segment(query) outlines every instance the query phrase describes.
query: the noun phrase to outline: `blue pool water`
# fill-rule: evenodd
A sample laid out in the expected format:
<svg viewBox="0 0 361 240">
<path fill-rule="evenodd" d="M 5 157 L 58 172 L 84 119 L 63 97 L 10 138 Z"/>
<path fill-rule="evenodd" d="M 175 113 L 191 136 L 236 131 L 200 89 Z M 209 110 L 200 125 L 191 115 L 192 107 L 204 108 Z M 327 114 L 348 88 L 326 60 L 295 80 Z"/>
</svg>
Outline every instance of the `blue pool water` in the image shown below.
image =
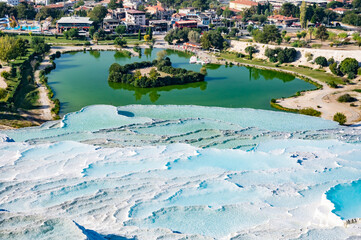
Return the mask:
<svg viewBox="0 0 361 240">
<path fill-rule="evenodd" d="M 361 218 L 361 179 L 348 184 L 340 184 L 330 189 L 326 194 L 328 199 L 335 205 L 335 209 L 332 211 L 343 219 Z"/>
<path fill-rule="evenodd" d="M 37 30 L 40 28 L 37 26 L 18 26 L 14 28 L 8 27 L 4 28 L 7 30 L 20 30 L 20 28 L 24 30 L 30 31 Z"/>
</svg>

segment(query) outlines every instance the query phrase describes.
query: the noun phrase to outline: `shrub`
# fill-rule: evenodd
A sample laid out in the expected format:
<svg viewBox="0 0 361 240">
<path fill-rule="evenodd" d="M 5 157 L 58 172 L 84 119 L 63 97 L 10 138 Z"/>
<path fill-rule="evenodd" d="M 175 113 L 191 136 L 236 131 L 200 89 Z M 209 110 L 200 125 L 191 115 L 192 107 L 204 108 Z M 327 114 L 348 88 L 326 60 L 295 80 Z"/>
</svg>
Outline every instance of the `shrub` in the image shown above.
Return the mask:
<svg viewBox="0 0 361 240">
<path fill-rule="evenodd" d="M 5 89 L 1 88 L 0 89 L 0 99 L 5 98 L 7 95 L 7 91 Z"/>
<path fill-rule="evenodd" d="M 361 75 L 361 68 L 358 68 L 358 70 L 357 74 L 360 75 Z"/>
<path fill-rule="evenodd" d="M 354 98 L 348 94 L 345 94 L 341 96 L 336 100 L 339 102 L 353 102 L 358 100 Z"/>
<path fill-rule="evenodd" d="M 342 76 L 342 73 L 337 65 L 337 63 L 335 62 L 333 63 L 329 66 L 330 71 L 335 75 L 340 76 Z"/>
<path fill-rule="evenodd" d="M 315 48 L 321 48 L 323 46 L 320 44 L 312 44 L 312 46 L 310 47 Z"/>
<path fill-rule="evenodd" d="M 305 56 L 307 59 L 307 61 L 311 61 L 313 58 L 313 54 L 312 54 L 308 52 L 305 54 Z"/>
<path fill-rule="evenodd" d="M 336 88 L 339 86 L 333 81 L 329 82 L 326 83 L 332 88 Z"/>
<path fill-rule="evenodd" d="M 340 70 L 343 74 L 347 74 L 349 75 L 350 73 L 357 74 L 358 68 L 359 68 L 357 59 L 352 58 L 345 58 L 340 64 Z"/>
<path fill-rule="evenodd" d="M 84 41 L 84 46 L 90 46 L 92 44 L 88 41 L 86 41 L 85 43 Z"/>
<path fill-rule="evenodd" d="M 332 58 L 330 58 L 327 60 L 329 65 L 333 64 L 334 62 L 335 64 L 335 60 Z"/>
<path fill-rule="evenodd" d="M 306 115 L 319 117 L 321 114 L 322 113 L 312 108 L 306 108 L 304 109 L 299 110 L 299 113 L 302 114 Z"/>
<path fill-rule="evenodd" d="M 10 78 L 10 73 L 6 71 L 3 71 L 1 74 L 2 77 L 7 80 Z"/>
<path fill-rule="evenodd" d="M 60 51 L 56 51 L 55 56 L 56 58 L 60 58 L 61 56 L 61 52 Z"/>
<path fill-rule="evenodd" d="M 347 120 L 346 116 L 342 113 L 339 112 L 335 114 L 333 118 L 333 120 L 337 122 L 341 125 L 344 125 L 347 121 Z"/>
<path fill-rule="evenodd" d="M 315 63 L 323 67 L 327 66 L 328 62 L 327 64 L 327 59 L 324 57 L 322 56 L 320 56 L 315 59 Z"/>
</svg>

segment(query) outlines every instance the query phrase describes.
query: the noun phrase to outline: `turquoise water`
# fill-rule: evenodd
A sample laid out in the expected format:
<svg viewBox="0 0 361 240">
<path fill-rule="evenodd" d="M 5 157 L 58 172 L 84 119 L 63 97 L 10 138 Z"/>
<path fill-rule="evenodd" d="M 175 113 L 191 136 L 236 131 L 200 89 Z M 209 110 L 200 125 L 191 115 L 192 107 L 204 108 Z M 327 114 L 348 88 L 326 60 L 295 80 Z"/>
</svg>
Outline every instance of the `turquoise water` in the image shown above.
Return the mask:
<svg viewBox="0 0 361 240">
<path fill-rule="evenodd" d="M 8 27 L 4 28 L 7 30 L 19 30 L 20 28 L 24 30 L 37 30 L 40 28 L 36 26 L 18 26 L 14 28 Z"/>
<path fill-rule="evenodd" d="M 229 67 L 217 65 L 211 65 L 207 67 L 208 74 L 205 82 L 149 89 L 134 88 L 124 84 L 108 83 L 108 68 L 112 63 L 117 62 L 122 65 L 136 61 L 150 60 L 156 58 L 156 53 L 161 49 L 155 49 L 151 51 L 148 50 L 140 57 L 129 58 L 120 56 L 112 51 L 97 52 L 99 51 L 70 53 L 64 55 L 55 61 L 57 66 L 49 75 L 49 84 L 54 91 L 55 95 L 61 102 L 61 114 L 77 111 L 86 106 L 97 104 L 107 104 L 117 106 L 122 106 L 132 104 L 150 104 L 163 105 L 167 104 L 178 105 L 195 105 L 240 108 L 271 109 L 269 102 L 273 98 L 292 96 L 296 91 L 314 89 L 313 85 L 287 74 L 271 71 L 237 66 Z M 190 55 L 179 52 L 168 51 L 170 57 L 174 66 L 199 71 L 202 66 L 189 64 Z"/>
<path fill-rule="evenodd" d="M 326 194 L 328 199 L 334 204 L 335 208 L 333 211 L 334 213 L 344 219 L 361 218 L 361 180 L 353 182 L 349 184 L 340 184 L 330 189 Z"/>
</svg>

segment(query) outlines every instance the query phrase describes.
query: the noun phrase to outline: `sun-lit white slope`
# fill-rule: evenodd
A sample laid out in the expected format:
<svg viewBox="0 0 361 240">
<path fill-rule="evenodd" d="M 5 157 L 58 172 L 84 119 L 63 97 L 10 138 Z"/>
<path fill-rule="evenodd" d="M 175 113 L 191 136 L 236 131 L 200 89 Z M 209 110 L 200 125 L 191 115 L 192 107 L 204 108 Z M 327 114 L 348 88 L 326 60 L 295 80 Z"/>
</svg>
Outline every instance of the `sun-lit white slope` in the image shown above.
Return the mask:
<svg viewBox="0 0 361 240">
<path fill-rule="evenodd" d="M 349 142 L 360 142 L 361 129 L 351 128 L 346 129 L 338 127 L 335 122 L 323 120 L 319 118 L 286 113 L 251 109 L 230 109 L 210 107 L 188 106 L 132 106 L 118 107 L 98 105 L 85 108 L 78 112 L 67 114 L 60 122 L 52 122 L 45 124 L 41 127 L 7 131 L 3 132 L 16 141 L 25 141 L 33 143 L 50 143 L 62 141 L 76 141 L 96 145 L 115 147 L 131 147 L 149 145 L 166 145 L 176 143 L 184 143 L 203 148 L 236 149 L 250 150 L 255 147 L 261 142 L 276 139 L 338 139 Z"/>
<path fill-rule="evenodd" d="M 346 212 L 348 217 L 359 217 L 357 207 L 334 211 L 340 216 L 334 214 L 333 205 L 326 197 L 326 193 L 336 185 L 354 182 L 361 177 L 361 159 L 360 128 L 339 128 L 335 123 L 317 118 L 286 113 L 247 109 L 231 109 L 190 106 L 136 106 L 116 107 L 99 105 L 85 108 L 78 112 L 66 115 L 61 122 L 48 123 L 40 127 L 1 132 L 0 148 L 0 237 L 6 239 L 15 236 L 19 238 L 59 238 L 66 228 L 68 238 L 82 238 L 97 239 L 122 237 L 142 239 L 180 239 L 186 237 L 190 239 L 332 239 L 345 239 L 351 236 L 360 236 L 361 230 L 359 224 L 345 228 L 340 218 Z M 37 224 L 29 224 L 29 219 Z"/>
<path fill-rule="evenodd" d="M 341 238 L 359 234 L 354 228 L 344 228 L 341 220 L 331 212 L 333 207 L 324 194 L 331 187 L 337 184 L 353 181 L 361 176 L 360 160 L 361 156 L 360 145 L 343 143 L 335 140 L 320 141 L 310 140 L 279 140 L 262 143 L 253 151 L 208 149 L 200 149 L 186 145 L 151 146 L 138 148 L 104 148 L 73 142 L 31 145 L 22 143 L 1 143 L 0 148 L 0 208 L 21 216 L 26 216 L 36 213 L 46 219 L 61 218 L 64 222 L 73 221 L 104 236 L 111 234 L 128 237 L 138 236 L 141 240 L 163 236 L 171 240 L 189 235 L 208 238 L 225 238 L 243 236 L 273 239 L 284 239 L 297 238 L 303 234 L 315 234 L 319 236 L 328 236 L 329 232 L 317 230 L 330 229 Z M 0 227 L 0 233 L 7 238 L 6 232 L 12 229 L 5 224 Z M 14 157 L 8 158 L 11 152 L 18 154 Z"/>
</svg>

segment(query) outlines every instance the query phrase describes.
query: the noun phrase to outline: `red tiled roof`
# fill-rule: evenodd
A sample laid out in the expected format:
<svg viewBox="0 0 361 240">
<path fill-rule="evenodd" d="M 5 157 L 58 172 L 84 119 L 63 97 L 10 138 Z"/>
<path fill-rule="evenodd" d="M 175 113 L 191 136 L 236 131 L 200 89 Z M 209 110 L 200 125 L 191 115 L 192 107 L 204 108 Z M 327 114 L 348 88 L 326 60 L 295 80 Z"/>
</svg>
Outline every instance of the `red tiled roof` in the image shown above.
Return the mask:
<svg viewBox="0 0 361 240">
<path fill-rule="evenodd" d="M 235 12 L 241 12 L 241 10 L 239 10 L 232 8 L 228 8 L 230 11 Z M 222 10 L 224 10 L 228 7 L 221 7 Z"/>
<path fill-rule="evenodd" d="M 259 3 L 248 0 L 234 0 L 236 1 L 231 1 L 231 2 L 239 4 L 253 6 L 257 6 Z"/>
<path fill-rule="evenodd" d="M 166 10 L 162 7 L 157 5 L 154 6 L 152 6 L 146 7 L 146 10 L 163 11 L 164 11 Z"/>
<path fill-rule="evenodd" d="M 268 19 L 281 20 L 298 20 L 298 18 L 291 17 L 293 16 L 288 17 L 281 15 L 272 15 L 274 16 L 269 16 Z"/>
</svg>

